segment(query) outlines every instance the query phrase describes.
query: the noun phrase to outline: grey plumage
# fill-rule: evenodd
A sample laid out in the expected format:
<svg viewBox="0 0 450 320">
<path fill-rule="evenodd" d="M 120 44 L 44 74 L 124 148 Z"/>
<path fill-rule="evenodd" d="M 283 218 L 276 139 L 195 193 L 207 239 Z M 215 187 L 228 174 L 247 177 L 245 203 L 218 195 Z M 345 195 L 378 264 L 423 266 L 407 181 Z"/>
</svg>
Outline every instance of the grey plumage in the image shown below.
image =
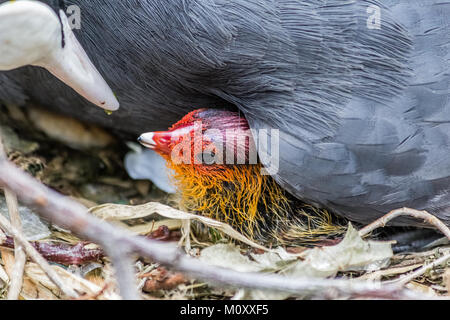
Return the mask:
<svg viewBox="0 0 450 320">
<path fill-rule="evenodd" d="M 216 107 L 237 108 L 245 114 L 252 128 L 277 128 L 281 129 L 280 170 L 275 178 L 282 186 L 301 199 L 331 208 L 353 220 L 367 222 L 394 208 L 405 206 L 430 210 L 450 225 L 448 189 L 450 184 L 450 0 L 313 0 L 309 1 L 291 0 L 125 0 L 114 2 L 103 0 L 79 0 L 74 2 L 80 6 L 83 14 L 82 29 L 76 34 L 96 65 L 117 94 L 122 106 L 115 115 L 108 117 L 42 71 L 28 68 L 0 74 L 0 100 L 21 101 L 27 96 L 48 107 L 131 134 L 166 128 L 192 109 Z M 381 29 L 367 29 L 367 9 L 371 4 L 381 7 Z M 396 223 L 412 223 L 407 218 Z"/>
</svg>

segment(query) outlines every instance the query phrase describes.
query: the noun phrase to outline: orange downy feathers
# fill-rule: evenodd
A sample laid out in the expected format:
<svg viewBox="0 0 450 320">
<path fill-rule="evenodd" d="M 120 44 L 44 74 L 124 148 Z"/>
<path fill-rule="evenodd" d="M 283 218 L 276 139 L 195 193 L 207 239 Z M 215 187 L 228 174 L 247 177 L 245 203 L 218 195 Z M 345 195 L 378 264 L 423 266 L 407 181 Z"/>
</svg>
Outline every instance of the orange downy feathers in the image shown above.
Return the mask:
<svg viewBox="0 0 450 320">
<path fill-rule="evenodd" d="M 194 165 L 175 165 L 169 160 L 168 165 L 174 172 L 174 179 L 181 195 L 180 207 L 184 210 L 212 218 L 226 223 L 246 236 L 267 245 L 271 244 L 302 245 L 323 239 L 325 237 L 341 234 L 345 229 L 335 224 L 330 214 L 325 210 L 319 210 L 294 199 L 281 188 L 272 177 L 260 175 L 261 165 L 243 165 L 225 166 L 219 171 L 214 171 L 214 174 L 205 174 L 203 170 Z"/>
</svg>

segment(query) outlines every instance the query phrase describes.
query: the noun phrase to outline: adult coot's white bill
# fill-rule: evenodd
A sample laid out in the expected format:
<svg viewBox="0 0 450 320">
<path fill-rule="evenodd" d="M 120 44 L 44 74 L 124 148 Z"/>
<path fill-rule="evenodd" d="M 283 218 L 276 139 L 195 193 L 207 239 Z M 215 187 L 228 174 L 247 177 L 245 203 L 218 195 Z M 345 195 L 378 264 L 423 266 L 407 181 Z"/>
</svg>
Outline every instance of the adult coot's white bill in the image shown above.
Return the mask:
<svg viewBox="0 0 450 320">
<path fill-rule="evenodd" d="M 25 1 L 6 2 L 0 5 L 0 70 L 10 70 L 28 65 L 44 67 L 88 100 L 104 109 L 113 111 L 119 109 L 119 104 L 110 88 L 94 66 L 77 40 L 69 26 L 66 15 L 63 11 L 59 11 L 59 16 L 48 6 L 37 1 Z"/>
</svg>

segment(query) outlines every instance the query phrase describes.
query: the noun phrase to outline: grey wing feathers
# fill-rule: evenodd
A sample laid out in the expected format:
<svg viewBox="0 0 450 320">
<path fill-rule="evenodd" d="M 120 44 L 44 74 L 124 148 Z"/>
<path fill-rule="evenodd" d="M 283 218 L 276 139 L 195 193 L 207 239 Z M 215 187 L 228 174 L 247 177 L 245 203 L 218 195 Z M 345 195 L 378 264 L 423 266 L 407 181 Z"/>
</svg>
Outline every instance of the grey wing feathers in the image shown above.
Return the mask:
<svg viewBox="0 0 450 320">
<path fill-rule="evenodd" d="M 371 30 L 364 30 L 361 20 L 356 32 L 359 43 L 354 44 L 355 54 L 361 56 L 358 62 L 361 69 L 355 69 L 351 93 L 345 100 L 345 105 L 336 106 L 338 125 L 333 135 L 314 138 L 305 127 L 282 132 L 280 144 L 280 169 L 276 178 L 282 185 L 300 198 L 330 207 L 356 221 L 367 222 L 392 209 L 408 205 L 420 209 L 430 209 L 445 221 L 450 222 L 450 215 L 441 208 L 450 207 L 448 192 L 450 181 L 450 124 L 450 1 L 383 1 L 381 14 L 388 14 L 390 27 L 383 30 L 383 19 L 380 32 L 388 32 L 388 35 L 364 35 Z M 256 127 L 269 127 L 269 122 L 253 116 L 251 123 Z M 383 48 L 389 50 L 398 37 L 399 51 L 381 56 Z M 377 1 L 360 1 L 359 5 L 377 4 Z M 371 58 L 370 45 L 377 49 Z M 378 73 L 381 69 L 388 77 L 381 77 Z M 387 42 L 385 48 L 381 47 L 383 41 Z"/>
</svg>

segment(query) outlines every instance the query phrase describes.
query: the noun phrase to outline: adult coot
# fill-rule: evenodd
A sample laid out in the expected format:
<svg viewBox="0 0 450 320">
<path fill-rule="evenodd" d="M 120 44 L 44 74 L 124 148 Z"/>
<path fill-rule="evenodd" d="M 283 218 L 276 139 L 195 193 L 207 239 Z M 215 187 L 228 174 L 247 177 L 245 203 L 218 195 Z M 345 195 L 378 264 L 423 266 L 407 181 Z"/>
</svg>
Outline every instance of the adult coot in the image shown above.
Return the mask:
<svg viewBox="0 0 450 320">
<path fill-rule="evenodd" d="M 279 185 L 297 198 L 330 208 L 352 220 L 368 223 L 393 208 L 405 206 L 428 210 L 450 225 L 449 203 L 450 163 L 450 2 L 441 0 L 385 0 L 319 0 L 303 1 L 281 0 L 156 0 L 138 1 L 78 0 L 82 15 L 82 27 L 77 32 L 81 42 L 119 98 L 122 107 L 114 116 L 107 117 L 70 91 L 57 83 L 39 70 L 27 69 L 0 75 L 0 99 L 11 100 L 29 97 L 48 107 L 131 134 L 165 129 L 191 111 L 201 108 L 214 108 L 234 111 L 245 117 L 251 129 L 279 129 L 279 166 L 274 178 Z M 406 217 L 396 223 L 412 223 Z M 59 1 L 58 6 L 64 6 L 66 1 Z"/>
</svg>

